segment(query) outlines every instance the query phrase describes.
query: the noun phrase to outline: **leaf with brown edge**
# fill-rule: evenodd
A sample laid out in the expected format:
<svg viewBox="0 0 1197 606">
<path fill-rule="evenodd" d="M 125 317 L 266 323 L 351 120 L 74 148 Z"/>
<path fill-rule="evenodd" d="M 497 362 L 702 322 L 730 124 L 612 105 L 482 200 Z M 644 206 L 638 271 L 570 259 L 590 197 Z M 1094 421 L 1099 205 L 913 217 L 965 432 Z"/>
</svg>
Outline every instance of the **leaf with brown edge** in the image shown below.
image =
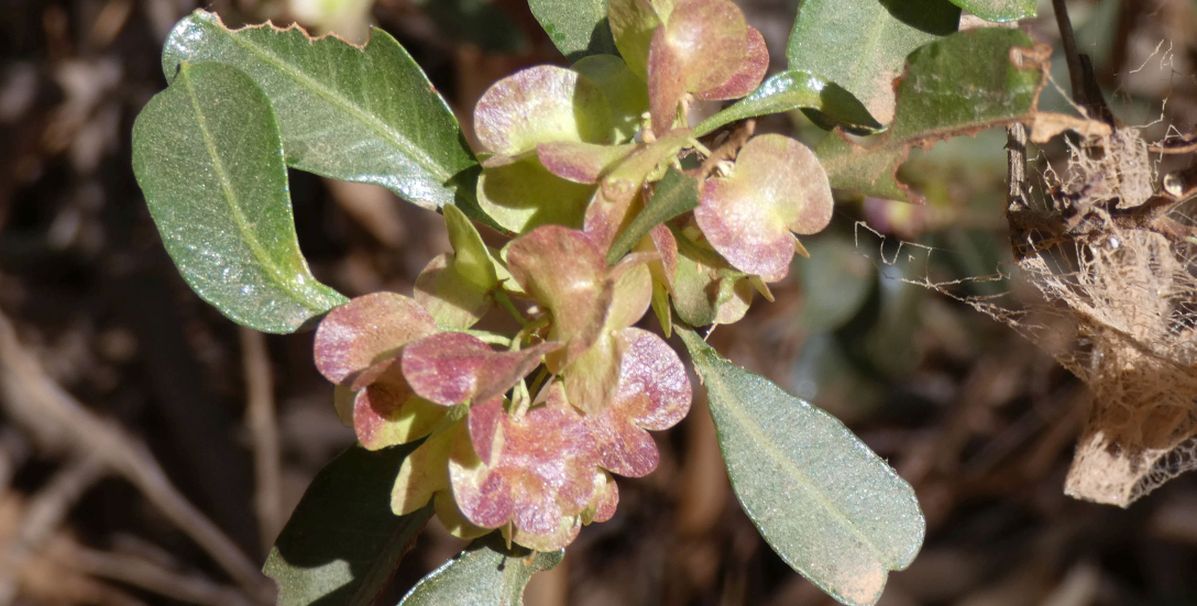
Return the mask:
<svg viewBox="0 0 1197 606">
<path fill-rule="evenodd" d="M 908 0 L 880 2 L 876 0 L 805 0 L 800 4 L 787 46 L 788 69 L 805 71 L 818 78 L 838 85 L 853 95 L 879 124 L 887 124 L 894 118 L 895 98 L 892 82 L 900 75 L 907 56 L 916 49 L 957 31 L 960 9 L 946 0 Z"/>
<path fill-rule="evenodd" d="M 482 527 L 496 528 L 512 522 L 516 530 L 551 539 L 559 549 L 576 537 L 576 520 L 590 505 L 598 487 L 595 474 L 598 453 L 582 419 L 567 403 L 560 387 L 550 389 L 545 405 L 532 407 L 519 419 L 503 410 L 503 401 L 498 398 L 472 406 L 468 421 L 471 443 L 453 443 L 450 454 L 449 475 L 454 496 L 462 512 L 470 522 Z M 537 548 L 553 547 L 540 539 Z"/>
<path fill-rule="evenodd" d="M 438 208 L 469 196 L 471 192 L 459 189 L 470 181 L 462 178 L 476 164 L 453 113 L 417 63 L 393 37 L 381 29 L 371 29 L 369 42 L 359 48 L 333 36 L 313 38 L 296 26 L 282 29 L 267 25 L 228 29 L 214 13 L 197 11 L 179 21 L 163 44 L 162 69 L 168 81 L 176 79 L 179 63 L 219 63 L 237 68 L 250 77 L 264 92 L 278 118 L 287 165 L 331 178 L 379 184 L 423 208 Z M 225 94 L 223 102 L 203 105 L 226 112 L 243 106 Z"/>
<path fill-rule="evenodd" d="M 603 328 L 613 295 L 613 288 L 607 277 L 607 267 L 600 248 L 583 232 L 554 225 L 545 225 L 514 240 L 508 245 L 506 256 L 510 273 L 527 293 L 550 311 L 553 321 L 549 339 L 565 344 L 566 350 L 548 358 L 550 369 L 559 370 L 595 342 Z"/>
<path fill-rule="evenodd" d="M 402 374 L 397 361 L 392 360 L 378 364 L 386 369 L 357 391 L 352 404 L 352 427 L 359 442 L 367 449 L 374 450 L 411 442 L 427 435 L 438 425 L 448 412 L 444 407 L 428 401 L 416 395 Z"/>
<path fill-rule="evenodd" d="M 596 183 L 611 167 L 634 151 L 636 146 L 631 144 L 619 145 L 604 145 L 576 142 L 556 142 L 538 145 L 536 150 L 539 161 L 548 171 L 559 177 L 576 183 L 591 184 Z"/>
<path fill-rule="evenodd" d="M 685 368 L 677 354 L 658 335 L 636 328 L 626 328 L 619 337 L 624 341 L 617 392 L 611 402 L 601 410 L 585 418 L 598 446 L 601 466 L 614 473 L 630 477 L 642 477 L 654 470 L 659 460 L 659 454 L 655 442 L 646 430 L 666 430 L 682 420 L 690 409 L 692 392 Z"/>
<path fill-rule="evenodd" d="M 695 219 L 709 242 L 732 266 L 746 273 L 761 276 L 766 282 L 784 279 L 795 250 L 793 233 L 815 234 L 830 222 L 834 203 L 826 174 L 811 150 L 795 140 L 781 135 L 767 134 L 750 139 L 738 155 L 732 174 L 726 177 L 713 177 L 704 182 Z"/>
<path fill-rule="evenodd" d="M 404 348 L 401 359 L 402 372 L 415 393 L 435 403 L 447 406 L 488 400 L 502 395 L 516 383 L 539 365 L 544 355 L 559 348 L 558 343 L 542 343 L 523 350 L 498 352 L 476 337 L 463 333 L 446 332 L 429 336 L 410 344 Z"/>
<path fill-rule="evenodd" d="M 748 25 L 746 43 L 746 54 L 738 69 L 724 82 L 718 86 L 698 92 L 697 97 L 706 100 L 728 100 L 743 97 L 753 92 L 762 82 L 769 66 L 769 52 L 762 34 L 755 28 Z"/>
<path fill-rule="evenodd" d="M 565 68 L 545 65 L 522 70 L 493 84 L 479 100 L 474 109 L 474 123 L 478 140 L 483 149 L 504 158 L 512 158 L 533 150 L 541 143 L 561 142 L 614 143 L 614 129 L 606 99 L 596 85 L 576 72 Z"/>
<path fill-rule="evenodd" d="M 1036 113 L 1038 96 L 1046 82 L 1049 51 L 1019 30 L 1003 28 L 982 28 L 959 32 L 910 53 L 904 74 L 897 86 L 897 105 L 893 122 L 887 132 L 853 141 L 839 131 L 825 138 L 815 150 L 834 188 L 858 191 L 865 195 L 918 202 L 922 199 L 897 177 L 896 173 L 913 146 L 927 147 L 938 141 L 1028 119 Z"/>
<path fill-rule="evenodd" d="M 736 75 L 748 55 L 748 26 L 740 9 L 727 0 L 678 0 L 665 25 L 654 32 L 650 46 L 647 71 L 652 128 L 655 134 L 662 135 L 672 129 L 677 118 L 679 104 L 686 93 L 705 91 L 718 88 Z"/>
<path fill-rule="evenodd" d="M 316 332 L 314 354 L 317 370 L 334 384 L 341 384 L 354 379 L 355 375 L 365 370 L 386 354 L 392 353 L 410 341 L 430 334 L 436 330 L 434 319 L 412 298 L 389 292 L 380 292 L 357 297 L 331 311 L 321 322 Z"/>
</svg>

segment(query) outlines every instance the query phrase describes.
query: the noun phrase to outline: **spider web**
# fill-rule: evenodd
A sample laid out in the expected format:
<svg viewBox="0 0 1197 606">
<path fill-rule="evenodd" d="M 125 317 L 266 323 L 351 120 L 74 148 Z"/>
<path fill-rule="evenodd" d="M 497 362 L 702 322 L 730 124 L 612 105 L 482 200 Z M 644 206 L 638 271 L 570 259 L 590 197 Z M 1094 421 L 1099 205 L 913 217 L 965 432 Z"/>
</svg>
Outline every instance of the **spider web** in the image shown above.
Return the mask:
<svg viewBox="0 0 1197 606">
<path fill-rule="evenodd" d="M 1180 474 L 1197 468 L 1197 219 L 1197 202 L 1179 203 L 1160 218 L 1140 225 L 1112 220 L 1111 208 L 1131 209 L 1149 202 L 1157 179 L 1156 164 L 1137 130 L 1121 129 L 1094 144 L 1103 151 L 1094 159 L 1093 147 L 1073 147 L 1060 174 L 1039 158 L 1039 177 L 1026 194 L 1027 206 L 1011 210 L 1011 243 L 1016 260 L 988 275 L 949 280 L 934 280 L 931 260 L 938 250 L 910 242 L 893 243 L 862 223 L 857 224 L 857 248 L 863 239 L 880 239 L 875 260 L 882 266 L 900 270 L 902 280 L 947 295 L 1007 325 L 1050 354 L 1089 387 L 1094 399 L 1065 484 L 1065 493 L 1075 497 L 1124 507 Z"/>
</svg>

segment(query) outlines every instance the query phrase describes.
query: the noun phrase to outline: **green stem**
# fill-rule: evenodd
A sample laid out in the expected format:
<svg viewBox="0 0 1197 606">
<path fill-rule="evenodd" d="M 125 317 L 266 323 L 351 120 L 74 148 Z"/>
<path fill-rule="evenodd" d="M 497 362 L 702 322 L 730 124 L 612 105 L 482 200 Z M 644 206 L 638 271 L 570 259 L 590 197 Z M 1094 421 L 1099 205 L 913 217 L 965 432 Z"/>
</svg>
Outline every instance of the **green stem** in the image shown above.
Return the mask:
<svg viewBox="0 0 1197 606">
<path fill-rule="evenodd" d="M 459 332 L 473 336 L 486 343 L 503 347 L 510 347 L 512 343 L 512 339 L 503 335 L 483 330 L 476 330 L 468 329 Z"/>
<path fill-rule="evenodd" d="M 503 289 L 497 289 L 494 294 L 494 298 L 501 308 L 511 315 L 521 326 L 528 326 L 528 320 L 524 315 L 512 302 Z"/>
</svg>

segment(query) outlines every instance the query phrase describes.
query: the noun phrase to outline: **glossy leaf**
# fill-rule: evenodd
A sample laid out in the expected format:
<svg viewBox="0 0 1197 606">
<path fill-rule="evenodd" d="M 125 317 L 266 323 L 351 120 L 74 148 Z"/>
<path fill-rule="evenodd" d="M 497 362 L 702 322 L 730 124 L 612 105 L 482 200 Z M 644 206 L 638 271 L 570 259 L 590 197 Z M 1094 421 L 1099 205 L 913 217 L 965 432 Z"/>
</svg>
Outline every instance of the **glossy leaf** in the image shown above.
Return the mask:
<svg viewBox="0 0 1197 606">
<path fill-rule="evenodd" d="M 473 606 L 483 604 L 490 606 L 522 606 L 524 588 L 534 573 L 555 567 L 563 557 L 563 550 L 546 553 L 535 552 L 517 547 L 509 549 L 493 536 L 476 541 L 460 554 L 425 577 L 400 601 L 399 606 Z"/>
<path fill-rule="evenodd" d="M 801 70 L 789 70 L 774 75 L 766 80 L 753 92 L 736 103 L 706 118 L 695 127 L 696 136 L 703 136 L 723 126 L 740 120 L 799 109 L 816 109 L 834 122 L 859 130 L 877 130 L 880 126 L 858 100 L 841 87 Z"/>
<path fill-rule="evenodd" d="M 889 571 L 905 568 L 919 551 L 926 527 L 912 488 L 837 419 L 780 389 L 776 385 L 723 359 L 693 331 L 678 329 L 708 392 L 710 407 L 733 488 L 745 511 L 772 548 L 791 566 L 844 604 L 874 604 L 880 596 Z"/>
<path fill-rule="evenodd" d="M 857 98 L 877 122 L 886 124 L 894 117 L 894 94 L 892 82 L 900 74 L 907 55 L 915 49 L 957 31 L 960 10 L 946 0 L 804 0 L 800 5 L 787 48 L 788 69 L 807 71 L 816 78 L 837 84 Z"/>
<path fill-rule="evenodd" d="M 649 233 L 654 227 L 694 209 L 698 204 L 698 185 L 695 179 L 671 167 L 664 177 L 656 183 L 653 194 L 644 208 L 619 234 L 613 242 L 607 254 L 607 263 L 612 264 L 619 260 Z"/>
<path fill-rule="evenodd" d="M 836 132 L 824 139 L 815 150 L 835 188 L 849 189 L 877 197 L 920 201 L 919 197 L 897 179 L 896 172 L 913 145 L 926 146 L 948 137 L 971 134 L 1028 117 L 1035 109 L 1038 96 L 1046 81 L 1047 49 L 1038 46 L 1022 31 L 1003 28 L 984 28 L 960 32 L 913 52 L 899 86 L 895 119 L 886 132 L 856 141 Z"/>
<path fill-rule="evenodd" d="M 366 606 L 373 604 L 390 580 L 399 561 L 424 526 L 433 511 L 428 506 L 404 516 L 395 516 L 388 506 L 388 488 L 400 464 L 411 449 L 402 447 L 371 453 L 355 445 L 342 453 L 316 475 L 266 559 L 263 572 L 278 583 L 280 591 L 278 604 L 285 606 L 331 605 Z"/>
<path fill-rule="evenodd" d="M 346 299 L 312 277 L 297 242 L 279 133 L 269 102 L 249 78 L 234 68 L 215 64 L 183 64 L 172 86 L 153 98 L 138 117 L 133 129 L 133 168 L 167 250 L 186 282 L 198 295 L 237 323 L 267 332 L 290 333 Z"/>
<path fill-rule="evenodd" d="M 531 11 L 560 52 L 571 60 L 579 59 L 584 55 L 616 52 L 613 38 L 607 22 L 607 0 L 529 0 L 528 4 Z"/>
<path fill-rule="evenodd" d="M 1008 22 L 1036 16 L 1037 0 L 950 0 L 955 4 L 965 10 L 985 20 L 996 22 Z"/>
<path fill-rule="evenodd" d="M 473 194 L 469 171 L 476 163 L 464 141 L 457 120 L 416 63 L 390 35 L 375 28 L 367 45 L 359 48 L 332 37 L 313 39 L 297 26 L 282 30 L 269 25 L 229 30 L 213 12 L 197 11 L 177 24 L 166 42 L 162 62 L 168 80 L 173 79 L 181 61 L 226 63 L 247 73 L 266 94 L 278 115 L 288 165 L 327 177 L 379 184 L 421 207 L 434 208 L 454 202 L 459 193 L 469 199 Z"/>
<path fill-rule="evenodd" d="M 731 174 L 725 177 L 710 177 L 704 183 L 694 217 L 710 244 L 734 267 L 748 274 L 757 275 L 767 282 L 777 281 L 785 276 L 795 251 L 794 233 L 808 235 L 822 230 L 830 221 L 834 204 L 826 174 L 811 150 L 795 140 L 782 135 L 768 134 L 751 138 L 740 151 Z"/>
</svg>

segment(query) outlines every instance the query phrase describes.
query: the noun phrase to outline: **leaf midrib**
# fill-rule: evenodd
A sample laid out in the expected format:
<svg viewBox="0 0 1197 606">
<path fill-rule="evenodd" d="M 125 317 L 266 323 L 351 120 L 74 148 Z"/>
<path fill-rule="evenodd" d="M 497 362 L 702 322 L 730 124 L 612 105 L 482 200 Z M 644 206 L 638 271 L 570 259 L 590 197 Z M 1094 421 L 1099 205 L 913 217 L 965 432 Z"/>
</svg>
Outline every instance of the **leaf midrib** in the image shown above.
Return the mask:
<svg viewBox="0 0 1197 606">
<path fill-rule="evenodd" d="M 232 219 L 244 242 L 266 273 L 279 288 L 305 309 L 317 312 L 323 312 L 325 308 L 313 304 L 293 289 L 293 281 L 288 278 L 288 274 L 274 261 L 253 232 L 250 223 L 241 208 L 238 195 L 232 185 L 230 178 L 218 153 L 217 147 L 201 107 L 187 68 L 180 70 L 179 76 L 183 81 L 187 97 L 196 115 L 196 121 L 213 166 L 213 170 L 219 182 Z"/>
<path fill-rule="evenodd" d="M 235 32 L 211 23 L 203 23 L 204 26 L 215 27 L 231 41 L 311 90 L 331 104 L 344 110 L 381 137 L 389 140 L 424 169 L 435 176 L 442 185 L 453 176 L 442 169 L 434 159 L 423 153 L 422 149 L 373 113 L 365 110 L 344 96 L 303 72 L 266 48 L 252 43 Z M 321 41 L 309 41 L 310 44 L 317 44 Z"/>
<path fill-rule="evenodd" d="M 754 439 L 754 444 L 771 458 L 778 462 L 782 468 L 791 471 L 805 491 L 816 499 L 828 512 L 877 557 L 877 561 L 884 567 L 890 566 L 890 559 L 853 523 L 851 519 L 832 502 L 822 490 L 818 489 L 812 479 L 796 465 L 779 449 L 774 445 L 772 439 L 764 432 L 762 428 L 735 406 L 723 405 L 722 407 Z M 724 384 L 720 372 L 715 372 L 713 377 L 708 377 L 708 388 L 717 387 L 724 397 L 730 400 L 735 398 Z M 731 366 L 730 364 L 714 358 L 708 353 L 704 353 L 711 365 Z"/>
</svg>

